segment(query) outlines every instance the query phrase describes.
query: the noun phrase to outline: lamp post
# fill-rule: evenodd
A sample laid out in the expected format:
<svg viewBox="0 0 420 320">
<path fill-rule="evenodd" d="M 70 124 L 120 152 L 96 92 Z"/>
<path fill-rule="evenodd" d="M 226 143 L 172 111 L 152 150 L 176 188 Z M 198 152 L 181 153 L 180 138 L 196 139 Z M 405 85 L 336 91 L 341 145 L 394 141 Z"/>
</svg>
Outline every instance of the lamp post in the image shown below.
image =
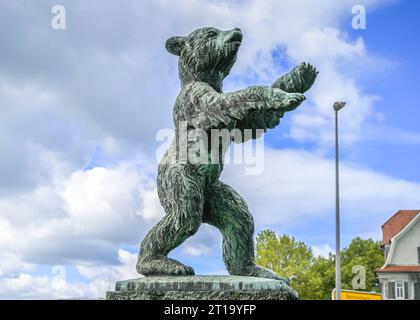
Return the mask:
<svg viewBox="0 0 420 320">
<path fill-rule="evenodd" d="M 341 276 L 340 253 L 340 218 L 339 195 L 339 155 L 338 132 L 338 111 L 342 109 L 347 104 L 344 102 L 335 102 L 333 106 L 335 113 L 335 176 L 336 198 L 336 218 L 335 222 L 336 228 L 336 261 L 336 300 L 341 300 Z"/>
</svg>

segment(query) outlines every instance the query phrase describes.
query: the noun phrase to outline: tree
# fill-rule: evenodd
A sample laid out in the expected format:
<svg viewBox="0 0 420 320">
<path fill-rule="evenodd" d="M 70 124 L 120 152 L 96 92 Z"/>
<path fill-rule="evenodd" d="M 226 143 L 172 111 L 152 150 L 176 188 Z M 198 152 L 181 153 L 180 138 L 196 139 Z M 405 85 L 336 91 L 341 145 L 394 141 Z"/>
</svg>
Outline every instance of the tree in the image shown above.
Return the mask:
<svg viewBox="0 0 420 320">
<path fill-rule="evenodd" d="M 302 242 L 296 240 L 292 237 L 286 235 L 278 236 L 272 231 L 266 230 L 260 233 L 257 237 L 256 244 L 256 260 L 259 265 L 266 267 L 274 271 L 284 277 L 290 279 L 290 285 L 298 291 L 301 299 L 309 299 L 313 297 L 319 298 L 317 295 L 322 285 L 322 281 L 321 277 L 313 273 L 311 269 L 315 259 L 312 252 L 311 248 Z"/>
<path fill-rule="evenodd" d="M 330 253 L 328 257 L 314 256 L 311 248 L 304 243 L 286 235 L 278 236 L 272 231 L 266 230 L 258 234 L 256 244 L 256 260 L 258 264 L 271 269 L 283 277 L 290 279 L 290 285 L 298 291 L 301 299 L 331 299 L 331 293 L 335 285 L 335 255 Z M 352 240 L 349 246 L 342 251 L 342 289 L 352 289 L 352 281 L 356 274 L 352 273 L 354 266 L 362 266 L 366 272 L 366 284 L 365 291 L 371 291 L 375 289 L 376 280 L 374 270 L 380 267 L 383 263 L 383 254 L 380 248 L 380 243 L 371 239 L 365 240 L 358 237 Z"/>
<path fill-rule="evenodd" d="M 359 237 L 355 237 L 348 247 L 342 251 L 342 274 L 343 288 L 350 289 L 352 288 L 352 279 L 357 275 L 352 272 L 353 267 L 358 266 L 362 266 L 366 272 L 366 284 L 364 291 L 371 291 L 378 290 L 376 278 L 374 271 L 379 268 L 384 264 L 384 255 L 380 248 L 380 242 L 372 240 L 373 239 L 364 240 Z"/>
<path fill-rule="evenodd" d="M 331 300 L 332 291 L 335 286 L 335 256 L 330 253 L 328 257 L 323 257 L 321 256 L 317 256 L 311 269 L 313 275 L 314 274 L 320 278 L 321 285 L 313 291 L 318 290 L 306 298 L 314 300 Z"/>
</svg>

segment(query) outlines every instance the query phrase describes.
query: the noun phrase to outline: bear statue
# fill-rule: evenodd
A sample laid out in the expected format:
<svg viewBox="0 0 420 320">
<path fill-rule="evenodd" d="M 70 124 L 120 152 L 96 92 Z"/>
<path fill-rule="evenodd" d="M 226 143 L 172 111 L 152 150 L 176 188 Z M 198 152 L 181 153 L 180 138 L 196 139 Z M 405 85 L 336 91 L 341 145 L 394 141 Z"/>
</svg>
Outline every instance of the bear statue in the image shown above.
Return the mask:
<svg viewBox="0 0 420 320">
<path fill-rule="evenodd" d="M 207 159 L 213 159 L 215 153 L 219 155 L 217 163 L 213 161 L 194 163 L 179 160 L 179 146 L 184 142 L 175 137 L 159 165 L 157 181 L 159 199 L 165 211 L 165 216 L 148 233 L 142 242 L 136 268 L 139 273 L 146 276 L 161 275 L 193 275 L 195 270 L 167 256 L 171 251 L 197 232 L 202 222 L 207 223 L 219 229 L 223 237 L 223 258 L 228 272 L 232 275 L 260 277 L 287 281 L 269 269 L 256 265 L 254 257 L 254 222 L 246 203 L 234 189 L 219 180 L 223 167 L 223 158 L 226 148 L 212 145 L 208 152 Z M 271 86 L 254 86 L 236 92 L 222 93 L 222 84 L 235 62 L 243 37 L 240 28 L 224 31 L 209 27 L 196 30 L 187 36 L 171 37 L 166 41 L 166 50 L 179 57 L 179 75 L 181 82 L 181 90 L 175 101 L 173 116 L 176 132 L 180 130 L 181 122 L 189 130 L 198 129 L 207 133 L 214 129 L 267 129 L 275 127 L 286 112 L 296 109 L 305 99 L 303 93 L 312 86 L 317 76 L 318 72 L 311 64 L 303 63 L 281 77 Z M 193 150 L 198 144 L 207 142 L 197 134 L 197 140 L 185 142 L 188 150 Z"/>
</svg>

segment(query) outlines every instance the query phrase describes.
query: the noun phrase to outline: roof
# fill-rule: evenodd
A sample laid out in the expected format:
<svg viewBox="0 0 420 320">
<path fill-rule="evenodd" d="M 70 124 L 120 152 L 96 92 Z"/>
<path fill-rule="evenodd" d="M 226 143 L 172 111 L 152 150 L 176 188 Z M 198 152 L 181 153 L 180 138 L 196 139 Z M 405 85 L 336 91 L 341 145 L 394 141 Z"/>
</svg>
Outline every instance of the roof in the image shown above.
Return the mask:
<svg viewBox="0 0 420 320">
<path fill-rule="evenodd" d="M 382 226 L 383 237 L 382 244 L 389 244 L 392 238 L 396 235 L 403 229 L 416 217 L 420 210 L 400 210 L 386 221 Z"/>
<path fill-rule="evenodd" d="M 389 265 L 387 266 L 386 266 L 376 270 L 377 273 L 386 273 L 391 272 L 395 273 L 404 272 L 404 273 L 409 272 L 416 272 L 420 273 L 420 265 L 415 266 L 411 265 L 412 266 L 398 265 L 399 266 L 393 265 Z"/>
<path fill-rule="evenodd" d="M 418 213 L 399 233 L 392 237 L 389 252 L 386 258 L 386 260 L 384 266 L 379 270 L 384 270 L 388 267 L 403 267 L 405 266 L 403 265 L 396 265 L 391 263 L 395 251 L 396 245 L 396 244 L 399 240 L 402 237 L 415 225 L 420 221 L 420 213 Z M 407 266 L 407 265 L 404 267 L 408 267 L 408 269 L 412 269 L 412 267 L 420 267 L 420 265 L 413 265 Z M 398 270 L 400 271 L 393 271 L 396 272 L 403 272 L 403 270 Z M 418 272 L 416 271 L 406 271 L 409 272 Z"/>
</svg>

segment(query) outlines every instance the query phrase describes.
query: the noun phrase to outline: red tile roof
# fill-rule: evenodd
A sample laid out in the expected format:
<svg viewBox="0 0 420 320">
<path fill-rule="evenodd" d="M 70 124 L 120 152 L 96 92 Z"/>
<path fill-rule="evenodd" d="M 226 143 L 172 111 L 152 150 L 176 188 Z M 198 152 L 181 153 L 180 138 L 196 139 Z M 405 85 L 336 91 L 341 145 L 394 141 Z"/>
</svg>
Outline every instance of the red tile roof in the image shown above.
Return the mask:
<svg viewBox="0 0 420 320">
<path fill-rule="evenodd" d="M 389 265 L 375 271 L 379 273 L 384 272 L 397 272 L 395 273 L 402 272 L 419 272 L 420 274 L 420 265 L 416 266 L 409 266 L 399 265 L 397 266 Z"/>
<path fill-rule="evenodd" d="M 403 228 L 409 224 L 420 211 L 420 210 L 400 210 L 390 218 L 382 225 L 382 229 L 383 237 L 382 244 L 386 244 L 390 243 L 391 238 L 398 234 Z"/>
</svg>

